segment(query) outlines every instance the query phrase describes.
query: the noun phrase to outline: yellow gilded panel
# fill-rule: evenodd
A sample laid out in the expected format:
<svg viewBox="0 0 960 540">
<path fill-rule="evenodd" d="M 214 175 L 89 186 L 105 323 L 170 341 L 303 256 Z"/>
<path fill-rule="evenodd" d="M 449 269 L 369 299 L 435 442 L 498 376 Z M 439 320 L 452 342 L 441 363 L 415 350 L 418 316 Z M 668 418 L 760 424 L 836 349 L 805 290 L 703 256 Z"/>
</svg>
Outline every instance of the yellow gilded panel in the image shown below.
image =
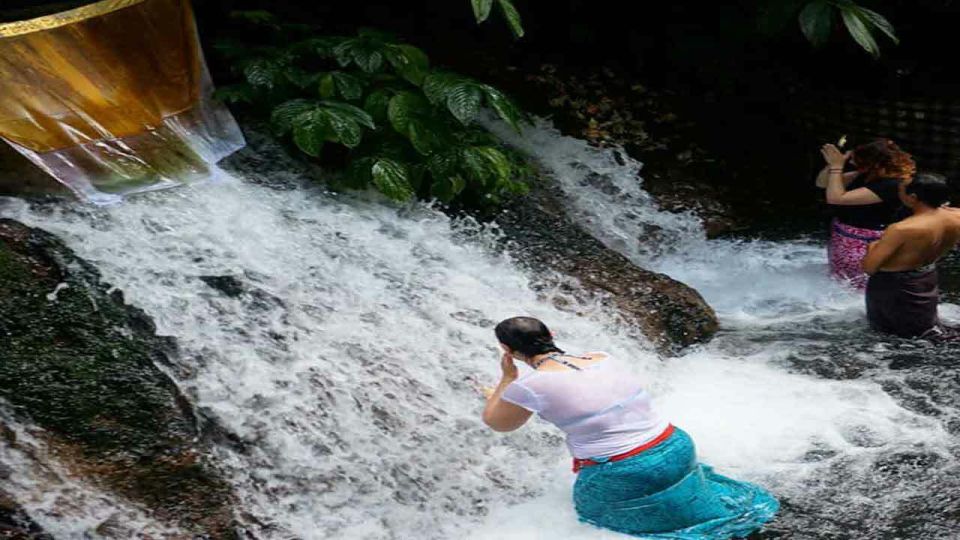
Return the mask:
<svg viewBox="0 0 960 540">
<path fill-rule="evenodd" d="M 121 138 L 160 126 L 165 118 L 191 108 L 201 96 L 201 62 L 189 0 L 106 0 L 65 12 L 29 20 L 0 25 L 0 137 L 38 153 L 42 153 L 101 140 Z"/>
</svg>

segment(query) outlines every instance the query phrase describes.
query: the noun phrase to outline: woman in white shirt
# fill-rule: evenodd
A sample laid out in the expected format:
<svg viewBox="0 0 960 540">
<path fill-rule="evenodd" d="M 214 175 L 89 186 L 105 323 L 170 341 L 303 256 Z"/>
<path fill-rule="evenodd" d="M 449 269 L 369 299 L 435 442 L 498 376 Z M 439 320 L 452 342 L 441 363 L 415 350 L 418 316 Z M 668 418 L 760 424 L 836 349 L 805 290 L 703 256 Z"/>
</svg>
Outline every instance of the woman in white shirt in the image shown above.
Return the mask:
<svg viewBox="0 0 960 540">
<path fill-rule="evenodd" d="M 518 430 L 535 412 L 565 432 L 577 479 L 574 488 L 574 502 L 580 521 L 636 536 L 680 540 L 716 540 L 745 537 L 771 519 L 780 506 L 775 498 L 758 486 L 725 478 L 697 461 L 694 446 L 688 434 L 659 417 L 640 381 L 615 359 L 604 353 L 590 353 L 578 356 L 567 354 L 555 345 L 551 333 L 541 321 L 528 317 L 515 317 L 498 323 L 495 332 L 503 351 L 501 360 L 502 378 L 497 387 L 489 392 L 482 420 L 497 432 Z M 534 370 L 520 378 L 514 359 L 527 363 Z"/>
</svg>

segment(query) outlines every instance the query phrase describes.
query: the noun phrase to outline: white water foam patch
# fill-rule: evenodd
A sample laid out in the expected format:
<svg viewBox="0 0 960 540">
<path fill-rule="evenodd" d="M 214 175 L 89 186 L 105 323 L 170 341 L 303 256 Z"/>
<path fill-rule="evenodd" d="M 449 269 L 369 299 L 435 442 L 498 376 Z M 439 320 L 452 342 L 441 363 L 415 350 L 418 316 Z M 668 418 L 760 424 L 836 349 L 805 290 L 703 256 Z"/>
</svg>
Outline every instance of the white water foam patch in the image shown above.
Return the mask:
<svg viewBox="0 0 960 540">
<path fill-rule="evenodd" d="M 118 500 L 115 496 L 71 475 L 36 434 L 42 433 L 39 428 L 25 426 L 15 421 L 7 411 L 0 409 L 0 430 L 6 428 L 13 435 L 0 437 L 0 467 L 3 471 L 1 488 L 21 504 L 35 523 L 55 538 L 97 538 L 118 539 L 141 538 L 184 538 L 187 534 L 150 519 L 144 511 L 133 504 Z"/>
<path fill-rule="evenodd" d="M 799 240 L 780 242 L 728 240 L 707 240 L 700 221 L 691 213 L 671 213 L 659 209 L 655 201 L 642 189 L 641 164 L 621 149 L 603 149 L 592 147 L 582 140 L 563 136 L 546 121 L 538 120 L 519 135 L 501 123 L 489 121 L 485 124 L 510 144 L 532 155 L 546 168 L 563 194 L 570 216 L 607 246 L 623 254 L 642 267 L 664 273 L 697 289 L 718 313 L 724 325 L 749 326 L 779 324 L 832 313 L 846 319 L 862 315 L 862 298 L 828 277 L 824 246 L 816 242 Z"/>
</svg>

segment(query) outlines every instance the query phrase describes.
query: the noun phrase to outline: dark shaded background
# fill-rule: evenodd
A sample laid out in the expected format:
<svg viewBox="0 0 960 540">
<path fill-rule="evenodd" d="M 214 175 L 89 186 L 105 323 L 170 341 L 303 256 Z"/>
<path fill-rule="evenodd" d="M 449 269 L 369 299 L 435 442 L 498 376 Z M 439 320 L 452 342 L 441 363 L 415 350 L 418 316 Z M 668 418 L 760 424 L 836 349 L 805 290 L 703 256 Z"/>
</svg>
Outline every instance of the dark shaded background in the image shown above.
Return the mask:
<svg viewBox="0 0 960 540">
<path fill-rule="evenodd" d="M 608 66 L 646 86 L 671 90 L 682 115 L 697 121 L 697 142 L 730 166 L 791 185 L 806 179 L 819 164 L 818 145 L 846 133 L 854 144 L 875 137 L 892 137 L 917 156 L 921 167 L 960 176 L 960 80 L 954 35 L 960 25 L 960 2 L 945 0 L 860 2 L 888 16 L 902 40 L 899 47 L 880 37 L 882 56 L 876 60 L 858 48 L 840 26 L 828 46 L 818 50 L 805 41 L 794 18 L 775 38 L 758 30 L 759 1 L 629 3 L 606 0 L 515 1 L 523 17 L 527 36 L 515 41 L 498 13 L 482 25 L 475 24 L 468 0 L 417 0 L 312 2 L 285 0 L 193 0 L 215 81 L 230 78 L 228 68 L 211 52 L 210 42 L 231 31 L 231 9 L 266 9 L 286 20 L 317 24 L 327 33 L 347 34 L 367 25 L 396 33 L 400 39 L 422 47 L 436 63 L 511 87 L 508 73 L 530 73 L 545 61 L 582 71 Z M 10 20 L 54 11 L 89 2 L 33 2 L 4 0 L 0 18 Z M 507 65 L 520 69 L 507 73 Z"/>
</svg>

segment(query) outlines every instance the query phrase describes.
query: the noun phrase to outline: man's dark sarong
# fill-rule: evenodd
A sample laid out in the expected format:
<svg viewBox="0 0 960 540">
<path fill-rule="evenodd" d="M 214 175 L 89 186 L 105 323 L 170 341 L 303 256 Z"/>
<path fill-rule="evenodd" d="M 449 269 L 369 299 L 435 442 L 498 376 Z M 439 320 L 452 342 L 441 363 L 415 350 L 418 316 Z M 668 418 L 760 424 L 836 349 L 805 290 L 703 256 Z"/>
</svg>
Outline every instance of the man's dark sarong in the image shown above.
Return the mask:
<svg viewBox="0 0 960 540">
<path fill-rule="evenodd" d="M 866 290 L 866 302 L 867 314 L 871 327 L 878 331 L 909 338 L 925 336 L 939 328 L 937 308 L 939 300 L 938 276 L 935 266 L 931 265 L 917 270 L 897 272 L 877 272 L 868 279 Z"/>
</svg>

